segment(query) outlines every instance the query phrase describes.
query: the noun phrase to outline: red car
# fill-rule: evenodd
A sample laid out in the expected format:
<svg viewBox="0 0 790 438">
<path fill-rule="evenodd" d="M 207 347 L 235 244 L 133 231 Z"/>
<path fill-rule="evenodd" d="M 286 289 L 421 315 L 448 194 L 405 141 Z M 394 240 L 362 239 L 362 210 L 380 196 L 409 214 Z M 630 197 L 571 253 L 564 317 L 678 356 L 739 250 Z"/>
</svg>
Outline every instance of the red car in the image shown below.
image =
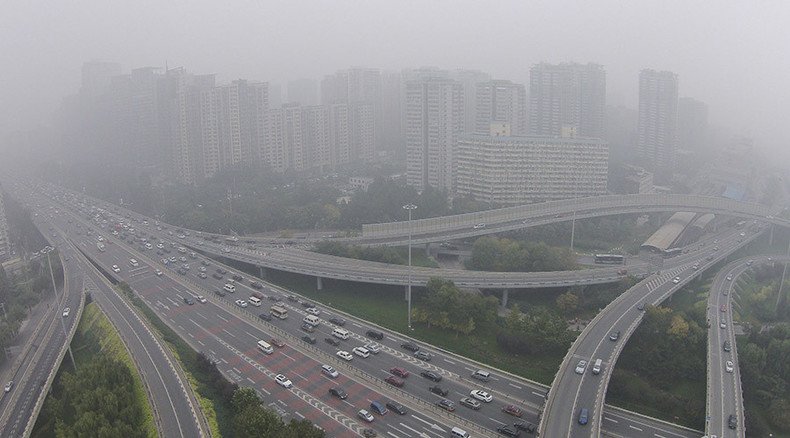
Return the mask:
<svg viewBox="0 0 790 438">
<path fill-rule="evenodd" d="M 394 367 L 390 369 L 390 373 L 402 378 L 406 378 L 408 377 L 410 373 L 406 370 L 400 367 Z"/>
<path fill-rule="evenodd" d="M 514 405 L 505 405 L 502 409 L 502 411 L 508 414 L 518 417 L 522 417 L 523 413 L 522 409 Z"/>
<path fill-rule="evenodd" d="M 720 309 L 721 312 L 726 312 L 727 310 L 727 305 L 725 304 L 721 304 Z"/>
<path fill-rule="evenodd" d="M 271 344 L 279 348 L 281 348 L 285 346 L 285 344 L 281 341 L 279 339 L 273 338 L 270 340 Z"/>
<path fill-rule="evenodd" d="M 403 386 L 405 382 L 397 377 L 393 376 L 389 376 L 384 380 L 388 383 L 399 388 Z"/>
</svg>

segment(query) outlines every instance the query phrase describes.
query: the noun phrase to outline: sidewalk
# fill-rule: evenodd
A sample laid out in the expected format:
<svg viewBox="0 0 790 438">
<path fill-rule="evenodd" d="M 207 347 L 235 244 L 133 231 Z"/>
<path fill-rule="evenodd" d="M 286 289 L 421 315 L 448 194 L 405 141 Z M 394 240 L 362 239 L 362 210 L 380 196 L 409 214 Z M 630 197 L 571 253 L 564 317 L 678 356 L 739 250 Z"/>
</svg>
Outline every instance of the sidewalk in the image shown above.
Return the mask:
<svg viewBox="0 0 790 438">
<path fill-rule="evenodd" d="M 43 317 L 48 309 L 55 303 L 55 297 L 50 293 L 45 295 L 46 299 L 35 305 L 26 319 L 21 323 L 18 336 L 13 347 L 15 353 L 0 366 L 0 383 L 4 384 L 9 381 L 16 372 L 19 365 L 18 361 L 19 357 L 24 351 L 32 335 L 36 328 L 42 321 Z M 1 350 L 0 354 L 4 354 Z"/>
</svg>

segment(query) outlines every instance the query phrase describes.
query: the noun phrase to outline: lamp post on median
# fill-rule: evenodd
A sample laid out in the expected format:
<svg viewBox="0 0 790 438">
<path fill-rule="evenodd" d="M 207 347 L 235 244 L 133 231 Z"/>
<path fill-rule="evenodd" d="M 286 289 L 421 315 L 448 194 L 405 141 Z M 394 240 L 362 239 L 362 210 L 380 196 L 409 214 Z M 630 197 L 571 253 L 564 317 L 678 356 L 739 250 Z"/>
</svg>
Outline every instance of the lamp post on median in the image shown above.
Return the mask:
<svg viewBox="0 0 790 438">
<path fill-rule="evenodd" d="M 58 299 L 56 285 L 52 268 L 51 261 L 49 253 L 55 250 L 50 246 L 45 246 L 45 248 L 40 251 L 42 254 L 46 254 L 53 288 L 53 293 L 56 299 L 55 304 L 58 305 Z M 75 371 L 77 370 L 76 363 L 73 357 L 71 347 L 69 342 L 67 349 L 72 362 L 73 367 Z M 67 331 L 62 317 L 60 320 L 64 335 L 64 339 L 67 335 Z M 54 314 L 57 315 L 57 310 Z"/>
<path fill-rule="evenodd" d="M 412 211 L 418 207 L 413 204 L 407 204 L 402 207 L 408 211 L 408 282 L 407 291 L 408 325 L 408 329 L 411 330 L 411 299 L 412 277 L 412 229 L 411 227 Z"/>
</svg>

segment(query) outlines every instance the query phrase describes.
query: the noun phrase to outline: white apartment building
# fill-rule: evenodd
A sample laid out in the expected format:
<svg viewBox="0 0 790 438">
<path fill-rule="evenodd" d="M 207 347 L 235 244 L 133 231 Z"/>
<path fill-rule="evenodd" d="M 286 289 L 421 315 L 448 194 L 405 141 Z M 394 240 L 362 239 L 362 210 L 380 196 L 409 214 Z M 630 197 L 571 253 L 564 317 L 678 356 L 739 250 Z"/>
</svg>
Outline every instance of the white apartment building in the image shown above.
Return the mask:
<svg viewBox="0 0 790 438">
<path fill-rule="evenodd" d="M 608 145 L 604 140 L 587 138 L 569 138 L 542 136 L 492 136 L 480 134 L 462 135 L 458 141 L 457 166 L 457 185 L 456 194 L 461 196 L 470 195 L 476 200 L 498 205 L 514 205 L 560 199 L 601 195 L 607 194 L 608 158 Z"/>
</svg>

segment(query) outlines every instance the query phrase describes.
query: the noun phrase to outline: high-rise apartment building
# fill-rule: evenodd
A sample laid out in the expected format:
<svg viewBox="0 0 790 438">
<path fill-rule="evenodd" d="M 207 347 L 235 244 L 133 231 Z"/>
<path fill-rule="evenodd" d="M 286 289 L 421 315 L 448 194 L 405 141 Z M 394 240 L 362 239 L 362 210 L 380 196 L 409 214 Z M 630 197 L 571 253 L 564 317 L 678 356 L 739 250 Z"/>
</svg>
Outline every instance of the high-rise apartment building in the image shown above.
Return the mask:
<svg viewBox="0 0 790 438">
<path fill-rule="evenodd" d="M 110 102 L 111 138 L 104 146 L 116 160 L 136 168 L 163 171 L 167 161 L 159 136 L 160 129 L 157 102 L 157 84 L 162 76 L 161 70 L 154 67 L 145 67 L 132 70 L 130 74 L 113 76 L 106 92 Z"/>
<path fill-rule="evenodd" d="M 354 161 L 368 162 L 374 160 L 377 150 L 381 149 L 383 120 L 382 79 L 381 71 L 377 69 L 355 67 L 339 71 L 332 75 L 325 76 L 321 84 L 321 104 L 326 105 L 341 103 L 348 103 L 352 116 L 349 121 L 352 131 L 360 134 L 351 136 L 352 150 L 358 151 L 358 155 L 351 155 Z M 372 119 L 366 116 L 353 117 L 353 113 L 361 113 L 371 111 Z M 356 126 L 355 123 L 371 123 L 371 126 Z M 365 134 L 370 130 L 372 130 L 372 137 Z"/>
<path fill-rule="evenodd" d="M 8 227 L 7 221 L 4 208 L 3 195 L 2 187 L 0 185 L 0 263 L 4 262 L 11 258 L 11 250 L 9 238 Z"/>
<path fill-rule="evenodd" d="M 705 103 L 689 97 L 684 97 L 679 99 L 678 104 L 678 148 L 689 151 L 698 151 L 705 148 L 708 142 L 708 107 Z"/>
<path fill-rule="evenodd" d="M 641 70 L 639 78 L 639 99 L 637 141 L 637 148 L 640 161 L 649 169 L 654 170 L 659 179 L 666 178 L 671 172 L 675 160 L 678 138 L 677 126 L 678 118 L 678 74 L 666 71 L 657 71 L 650 69 Z"/>
<path fill-rule="evenodd" d="M 319 103 L 318 94 L 318 85 L 316 81 L 312 79 L 298 79 L 287 82 L 287 103 L 297 103 L 304 106 L 316 105 Z"/>
<path fill-rule="evenodd" d="M 489 133 L 492 123 L 508 125 L 511 135 L 522 136 L 527 134 L 527 122 L 526 115 L 527 111 L 526 92 L 524 85 L 505 80 L 495 80 L 491 81 L 478 83 L 476 89 L 476 119 L 474 133 Z"/>
<path fill-rule="evenodd" d="M 605 131 L 606 75 L 602 66 L 597 64 L 564 63 L 555 65 L 543 63 L 533 66 L 530 72 L 530 95 L 529 132 L 533 135 L 561 136 L 564 127 L 575 131 L 579 137 L 603 138 Z"/>
<path fill-rule="evenodd" d="M 475 70 L 458 69 L 450 73 L 450 77 L 460 83 L 463 89 L 464 101 L 464 121 L 463 132 L 468 133 L 475 132 L 477 120 L 476 118 L 477 104 L 477 88 L 479 83 L 490 81 L 490 74 L 481 71 Z"/>
<path fill-rule="evenodd" d="M 457 194 L 495 205 L 514 205 L 560 199 L 602 195 L 607 193 L 608 163 L 608 146 L 605 140 L 575 137 L 523 136 L 492 136 L 478 133 L 462 135 L 458 141 L 457 164 Z"/>
<path fill-rule="evenodd" d="M 449 193 L 453 193 L 455 185 L 455 154 L 458 136 L 464 129 L 464 110 L 463 87 L 455 80 L 429 77 L 423 79 L 411 80 L 406 83 L 405 98 L 405 133 L 407 149 L 407 183 L 420 191 L 429 186 L 445 190 Z"/>
</svg>

